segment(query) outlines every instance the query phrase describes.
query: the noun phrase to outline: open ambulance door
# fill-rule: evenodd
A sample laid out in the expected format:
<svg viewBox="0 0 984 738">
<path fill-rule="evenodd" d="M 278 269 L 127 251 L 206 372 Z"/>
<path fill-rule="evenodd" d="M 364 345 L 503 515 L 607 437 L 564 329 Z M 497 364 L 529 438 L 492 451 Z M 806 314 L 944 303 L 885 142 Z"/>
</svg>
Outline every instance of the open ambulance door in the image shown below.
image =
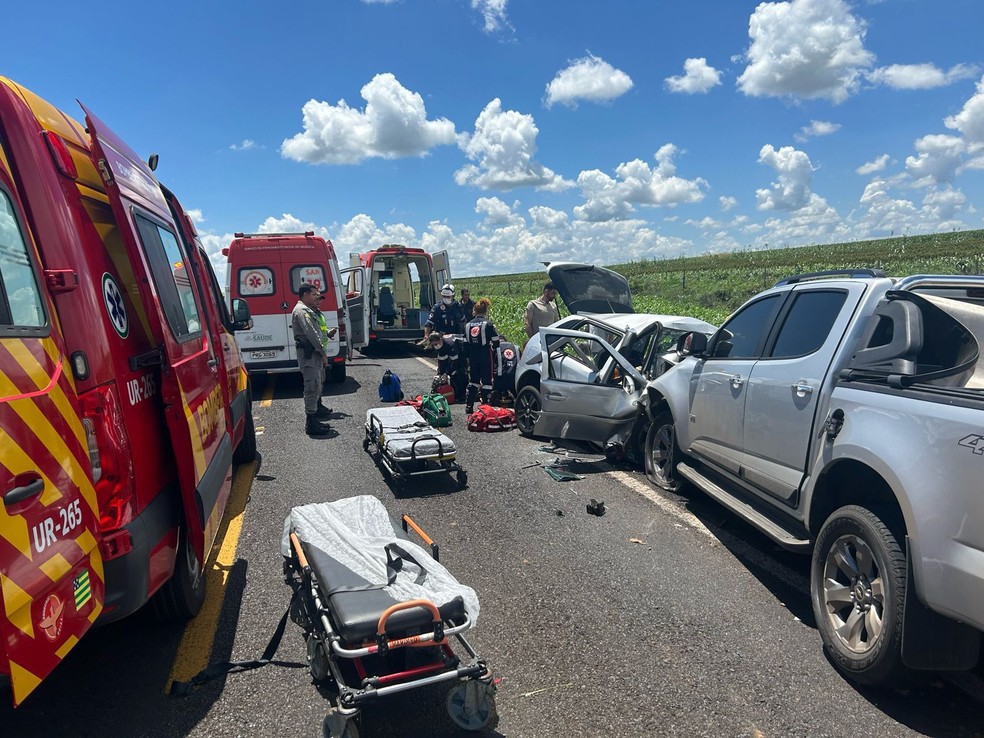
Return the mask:
<svg viewBox="0 0 984 738">
<path fill-rule="evenodd" d="M 11 225 L 4 243 L 5 258 L 0 281 L 0 516 L 0 683 L 10 683 L 14 705 L 20 704 L 76 645 L 104 608 L 103 564 L 96 538 L 98 513 L 85 432 L 59 329 L 43 291 L 44 281 L 37 278 L 35 253 L 16 197 L 4 151 L 0 146 L 0 217 Z M 6 294 L 5 284 L 17 287 L 15 302 Z M 21 306 L 19 317 L 10 307 L 11 301 Z"/>
<path fill-rule="evenodd" d="M 91 140 L 91 156 L 104 181 L 123 242 L 134 269 L 139 296 L 158 347 L 153 353 L 130 357 L 130 370 L 142 373 L 159 365 L 162 400 L 176 461 L 186 526 L 182 545 L 194 552 L 200 572 L 217 531 L 232 486 L 232 433 L 226 421 L 218 358 L 204 318 L 204 305 L 197 281 L 186 270 L 192 263 L 174 224 L 160 186 L 147 164 L 83 105 Z M 178 551 L 178 566 L 189 550 Z"/>
<path fill-rule="evenodd" d="M 434 283 L 436 293 L 445 285 L 452 282 L 452 277 L 448 254 L 447 250 L 435 253 L 432 257 L 435 280 Z"/>
<path fill-rule="evenodd" d="M 369 314 L 370 302 L 367 288 L 366 269 L 361 266 L 357 266 L 340 270 L 342 284 L 345 295 L 347 314 L 350 324 L 349 332 L 351 348 L 362 348 L 368 344 L 368 328 L 370 324 L 370 318 Z"/>
</svg>

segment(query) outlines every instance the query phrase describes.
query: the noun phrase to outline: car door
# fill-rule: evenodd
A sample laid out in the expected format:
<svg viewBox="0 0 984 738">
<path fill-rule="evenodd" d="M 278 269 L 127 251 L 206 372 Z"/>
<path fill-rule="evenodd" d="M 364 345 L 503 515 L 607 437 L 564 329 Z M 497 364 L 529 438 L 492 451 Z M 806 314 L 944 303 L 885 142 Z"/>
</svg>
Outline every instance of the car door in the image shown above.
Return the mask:
<svg viewBox="0 0 984 738">
<path fill-rule="evenodd" d="M 368 341 L 369 311 L 369 301 L 366 294 L 366 270 L 360 266 L 340 270 L 341 280 L 345 290 L 345 302 L 351 328 L 351 348 L 361 348 L 367 345 Z"/>
<path fill-rule="evenodd" d="M 707 356 L 695 369 L 691 377 L 689 424 L 680 439 L 686 451 L 723 470 L 737 475 L 741 469 L 747 379 L 760 355 L 766 338 L 784 297 L 784 293 L 772 293 L 743 307 L 726 322 L 710 341 Z"/>
<path fill-rule="evenodd" d="M 600 337 L 583 331 L 541 327 L 539 334 L 541 349 L 541 411 L 534 427 L 534 435 L 603 444 L 613 438 L 626 439 L 640 412 L 638 401 L 646 380 L 611 344 Z"/>
<path fill-rule="evenodd" d="M 216 520 L 222 513 L 220 501 L 227 498 L 231 484 L 232 442 L 226 418 L 215 347 L 203 327 L 203 304 L 196 280 L 189 277 L 191 262 L 177 233 L 159 184 L 146 164 L 104 124 L 83 106 L 92 143 L 92 159 L 103 177 L 123 241 L 134 267 L 150 278 L 137 280 L 158 349 L 158 356 L 144 359 L 162 363 L 161 386 L 166 418 L 176 458 L 189 539 L 199 562 L 203 562 L 217 530 Z"/>
<path fill-rule="evenodd" d="M 104 599 L 103 565 L 96 538 L 98 513 L 84 428 L 81 420 L 71 371 L 59 330 L 41 287 L 36 256 L 13 188 L 6 157 L 0 148 L 0 659 L 9 675 L 14 705 L 20 704 L 72 649 L 102 611 Z"/>
<path fill-rule="evenodd" d="M 794 288 L 776 323 L 777 328 L 770 338 L 763 354 L 748 373 L 744 414 L 744 448 L 741 461 L 741 476 L 760 490 L 788 504 L 794 504 L 806 467 L 819 396 L 830 368 L 830 362 L 865 289 L 864 284 L 850 284 L 837 288 L 808 284 Z"/>
</svg>

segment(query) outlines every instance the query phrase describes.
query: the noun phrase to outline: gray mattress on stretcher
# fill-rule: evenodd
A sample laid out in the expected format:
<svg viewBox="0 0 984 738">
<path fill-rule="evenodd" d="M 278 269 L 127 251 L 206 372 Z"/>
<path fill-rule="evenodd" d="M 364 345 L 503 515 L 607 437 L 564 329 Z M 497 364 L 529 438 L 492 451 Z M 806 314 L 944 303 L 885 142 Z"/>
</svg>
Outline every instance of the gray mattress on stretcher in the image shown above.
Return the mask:
<svg viewBox="0 0 984 738">
<path fill-rule="evenodd" d="M 387 454 L 400 458 L 410 458 L 412 448 L 416 458 L 437 459 L 442 453 L 446 457 L 453 456 L 456 451 L 455 443 L 447 436 L 430 426 L 415 408 L 409 406 L 371 407 L 366 414 L 366 427 L 379 429 L 382 425 L 382 433 L 379 442 Z M 414 441 L 419 441 L 413 446 Z"/>
<path fill-rule="evenodd" d="M 316 503 L 292 508 L 285 521 L 281 551 L 286 558 L 291 555 L 290 532 L 296 534 L 318 578 L 325 605 L 332 611 L 345 639 L 355 641 L 370 637 L 382 612 L 395 603 L 424 598 L 437 605 L 444 617 L 457 621 L 464 610 L 474 626 L 479 614 L 479 602 L 474 589 L 461 583 L 423 547 L 409 540 L 398 522 L 391 517 L 381 501 L 369 494 L 330 502 Z M 424 609 L 416 608 L 398 612 L 390 621 L 394 628 L 425 628 L 431 618 Z M 417 563 L 403 556 L 403 565 L 392 584 L 387 586 L 388 576 L 386 546 L 395 544 Z M 365 591 L 344 591 L 329 595 L 337 587 L 361 587 L 385 584 Z"/>
</svg>

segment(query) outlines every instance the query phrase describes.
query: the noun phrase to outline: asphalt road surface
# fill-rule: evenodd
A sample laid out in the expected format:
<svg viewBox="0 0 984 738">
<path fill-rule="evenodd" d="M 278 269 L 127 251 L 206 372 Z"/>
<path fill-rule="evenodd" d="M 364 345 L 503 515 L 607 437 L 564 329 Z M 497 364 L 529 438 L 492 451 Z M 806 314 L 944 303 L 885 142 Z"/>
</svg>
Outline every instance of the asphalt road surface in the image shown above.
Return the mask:
<svg viewBox="0 0 984 738">
<path fill-rule="evenodd" d="M 262 465 L 238 470 L 231 522 L 216 545 L 205 612 L 188 628 L 158 624 L 145 612 L 91 633 L 21 708 L 0 707 L 0 736 L 319 736 L 328 703 L 312 684 L 307 668 L 276 665 L 214 679 L 182 699 L 165 694 L 171 678 L 186 679 L 207 662 L 259 658 L 287 605 L 290 591 L 283 581 L 280 542 L 284 518 L 292 506 L 362 494 L 376 495 L 396 517 L 408 512 L 441 546 L 441 560 L 458 579 L 478 590 L 482 612 L 469 639 L 498 676 L 498 722 L 481 735 L 514 737 L 589 736 L 984 736 L 984 684 L 980 670 L 969 675 L 933 677 L 903 692 L 860 689 L 840 677 L 824 656 L 809 604 L 807 559 L 783 552 L 697 492 L 675 497 L 656 492 L 639 470 L 589 459 L 574 465 L 584 479 L 557 483 L 539 465 L 557 457 L 517 433 L 479 434 L 466 431 L 463 406 L 455 406 L 455 425 L 447 430 L 469 475 L 469 488 L 459 491 L 448 476 L 423 478 L 397 499 L 362 446 L 366 409 L 378 405 L 377 384 L 386 367 L 398 373 L 408 394 L 427 390 L 433 373 L 433 356 L 400 345 L 352 361 L 345 384 L 330 386 L 325 402 L 334 408 L 333 435 L 317 440 L 304 435 L 300 379 L 290 374 L 257 384 L 254 408 Z M 438 685 L 379 701 L 363 710 L 362 736 L 468 736 L 454 726 L 444 708 L 447 686 Z M 303 665 L 305 652 L 300 629 L 291 622 L 276 659 Z M 590 498 L 605 501 L 607 515 L 587 515 Z"/>
</svg>

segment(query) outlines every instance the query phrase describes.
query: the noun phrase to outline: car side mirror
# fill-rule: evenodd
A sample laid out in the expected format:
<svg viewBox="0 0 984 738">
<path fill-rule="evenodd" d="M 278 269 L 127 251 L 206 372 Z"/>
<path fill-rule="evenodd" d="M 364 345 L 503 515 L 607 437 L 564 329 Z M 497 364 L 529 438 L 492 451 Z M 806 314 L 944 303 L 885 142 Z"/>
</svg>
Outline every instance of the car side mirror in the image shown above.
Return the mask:
<svg viewBox="0 0 984 738">
<path fill-rule="evenodd" d="M 253 323 L 248 304 L 244 299 L 238 298 L 234 298 L 232 302 L 232 308 L 233 316 L 232 327 L 233 331 L 240 331 L 252 329 Z"/>
<path fill-rule="evenodd" d="M 707 336 L 699 332 L 690 332 L 681 336 L 677 341 L 676 350 L 681 357 L 692 356 L 702 356 L 706 354 L 707 348 Z"/>
</svg>

